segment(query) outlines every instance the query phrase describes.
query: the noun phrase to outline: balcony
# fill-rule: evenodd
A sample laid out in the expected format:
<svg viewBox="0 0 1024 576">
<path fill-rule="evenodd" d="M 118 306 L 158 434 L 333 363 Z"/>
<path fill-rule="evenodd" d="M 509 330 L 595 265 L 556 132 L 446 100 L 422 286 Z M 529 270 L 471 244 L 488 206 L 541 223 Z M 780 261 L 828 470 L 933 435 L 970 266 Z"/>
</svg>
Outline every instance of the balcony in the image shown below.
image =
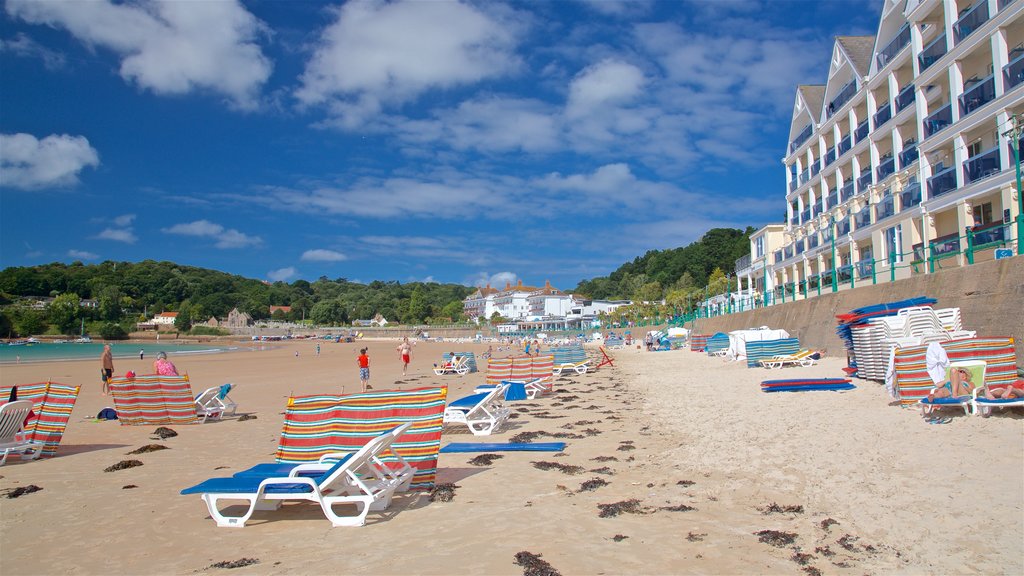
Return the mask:
<svg viewBox="0 0 1024 576">
<path fill-rule="evenodd" d="M 793 226 L 799 225 L 799 219 L 797 215 L 793 215 L 795 216 L 791 216 L 789 220 L 789 224 Z"/>
<path fill-rule="evenodd" d="M 855 229 L 858 230 L 870 226 L 872 222 L 871 217 L 871 206 L 865 206 L 861 211 L 854 215 L 854 221 Z"/>
<path fill-rule="evenodd" d="M 839 197 L 838 190 L 832 189 L 827 197 L 827 209 L 831 209 L 836 207 L 839 203 Z"/>
<path fill-rule="evenodd" d="M 890 193 L 889 195 L 884 196 L 879 203 L 875 205 L 875 221 L 877 222 L 894 215 L 895 213 L 895 202 L 894 198 Z"/>
<path fill-rule="evenodd" d="M 821 166 L 817 159 L 812 161 L 811 170 L 811 177 L 813 177 L 820 173 Z"/>
<path fill-rule="evenodd" d="M 857 263 L 856 267 L 857 269 L 857 275 L 858 279 L 864 279 L 868 278 L 872 275 L 873 265 L 873 259 L 863 260 Z"/>
<path fill-rule="evenodd" d="M 807 242 L 807 246 L 808 250 L 812 250 L 819 246 L 819 238 L 816 233 L 808 238 Z"/>
<path fill-rule="evenodd" d="M 793 246 L 791 245 L 784 247 L 783 253 L 784 251 L 784 259 L 787 260 L 792 258 L 794 254 L 793 253 Z"/>
<path fill-rule="evenodd" d="M 903 189 L 900 194 L 900 199 L 901 211 L 920 204 L 922 197 L 922 192 L 920 182 L 912 182 Z"/>
<path fill-rule="evenodd" d="M 820 215 L 823 211 L 823 207 L 821 203 L 817 202 L 813 204 L 812 209 L 813 216 L 816 217 Z"/>
<path fill-rule="evenodd" d="M 794 175 L 793 179 L 790 180 L 789 185 L 789 190 L 790 192 L 794 192 L 797 188 L 798 187 L 798 183 L 796 178 Z"/>
<path fill-rule="evenodd" d="M 897 114 L 915 102 L 915 96 L 916 92 L 914 84 L 910 84 L 902 89 L 895 99 L 895 109 Z"/>
<path fill-rule="evenodd" d="M 840 190 L 840 194 L 841 202 L 845 202 L 851 199 L 856 193 L 855 182 L 851 180 L 851 181 L 845 184 Z"/>
<path fill-rule="evenodd" d="M 825 156 L 825 166 L 829 166 L 836 160 L 837 154 L 835 148 L 830 148 Z"/>
<path fill-rule="evenodd" d="M 852 141 L 851 137 L 848 133 L 843 139 L 841 139 L 838 145 L 838 152 L 839 156 L 843 155 L 852 148 Z M 1024 62 L 1024 60 L 1021 61 Z"/>
<path fill-rule="evenodd" d="M 998 0 L 998 10 L 1001 11 L 1007 7 L 1016 0 Z"/>
<path fill-rule="evenodd" d="M 879 109 L 874 116 L 874 127 L 876 130 L 887 122 L 892 118 L 892 108 L 890 104 L 887 103 Z"/>
<path fill-rule="evenodd" d="M 903 169 L 919 159 L 919 153 L 916 142 L 904 146 L 907 146 L 899 153 L 899 165 L 900 169 Z"/>
<path fill-rule="evenodd" d="M 869 130 L 869 121 L 866 119 L 858 125 L 854 133 L 854 137 L 855 143 L 860 143 L 863 139 L 867 137 Z"/>
<path fill-rule="evenodd" d="M 891 153 L 887 158 L 883 158 L 876 170 L 877 178 L 876 182 L 880 182 L 895 172 L 895 158 L 891 157 Z"/>
<path fill-rule="evenodd" d="M 805 184 L 810 178 L 810 169 L 804 169 L 799 176 L 799 185 Z"/>
<path fill-rule="evenodd" d="M 809 124 L 791 141 L 790 146 L 790 153 L 792 153 L 809 139 L 812 133 L 812 126 Z"/>
<path fill-rule="evenodd" d="M 949 167 L 937 173 L 928 179 L 928 184 L 929 198 L 935 198 L 949 192 L 957 189 L 956 174 L 955 167 Z"/>
<path fill-rule="evenodd" d="M 993 175 L 997 174 L 1002 170 L 998 146 L 970 158 L 963 162 L 964 170 L 965 185 L 969 184 Z"/>
<path fill-rule="evenodd" d="M 861 174 L 861 175 L 856 181 L 857 185 L 857 189 L 859 193 L 863 193 L 867 191 L 868 187 L 872 184 L 872 176 L 870 168 L 866 168 Z"/>
<path fill-rule="evenodd" d="M 926 45 L 918 57 L 921 73 L 946 54 L 947 50 L 945 33 Z"/>
<path fill-rule="evenodd" d="M 811 217 L 811 213 L 810 208 L 808 208 L 801 212 L 800 217 L 800 221 L 802 224 L 810 221 Z"/>
<path fill-rule="evenodd" d="M 849 283 L 851 279 L 853 271 L 853 267 L 850 265 L 843 265 L 845 266 L 840 266 L 837 272 L 837 283 L 842 284 Z"/>
<path fill-rule="evenodd" d="M 802 254 L 805 250 L 805 242 L 802 238 L 801 240 L 797 241 L 795 245 L 795 252 L 797 255 Z"/>
<path fill-rule="evenodd" d="M 774 264 L 777 264 L 783 261 L 783 252 L 780 248 L 780 250 L 776 250 L 773 254 Z"/>
<path fill-rule="evenodd" d="M 974 81 L 971 87 L 964 92 L 959 98 L 961 118 L 971 113 L 994 99 L 995 99 L 995 89 L 994 76 L 991 75 L 983 79 Z M 971 80 L 965 81 L 965 89 L 967 85 Z"/>
<path fill-rule="evenodd" d="M 979 0 L 977 3 L 965 11 L 959 19 L 954 23 L 953 28 L 955 43 L 959 43 L 982 25 L 989 20 L 988 0 Z"/>
<path fill-rule="evenodd" d="M 827 108 L 827 118 L 831 118 L 833 114 L 849 101 L 856 93 L 857 89 L 856 80 L 852 80 L 842 88 L 834 99 L 829 104 Z"/>
<path fill-rule="evenodd" d="M 937 238 L 930 242 L 931 255 L 934 259 L 955 254 L 960 251 L 960 239 L 957 233 L 952 234 Z"/>
<path fill-rule="evenodd" d="M 974 236 L 973 244 L 975 248 L 998 244 L 1005 245 L 1007 241 L 1008 237 L 1007 231 L 1008 225 L 1001 222 L 994 223 L 982 226 L 977 226 L 973 228 Z"/>
<path fill-rule="evenodd" d="M 952 113 L 951 105 L 947 104 L 942 108 L 927 117 L 924 122 L 924 130 L 926 138 L 932 136 L 952 123 Z"/>
<path fill-rule="evenodd" d="M 836 222 L 836 231 L 838 236 L 842 236 L 846 235 L 850 233 L 851 224 L 849 218 L 843 218 L 845 219 Z"/>
<path fill-rule="evenodd" d="M 879 69 L 883 68 L 910 43 L 911 35 L 909 24 L 905 24 L 900 30 L 894 38 L 876 55 L 876 59 Z"/>
<path fill-rule="evenodd" d="M 1024 46 L 1017 48 L 1010 52 L 1009 57 L 1009 63 L 1003 67 L 1004 81 L 1004 91 L 1008 92 L 1017 86 L 1024 82 Z"/>
<path fill-rule="evenodd" d="M 735 272 L 739 274 L 747 269 L 751 267 L 751 256 L 752 255 L 748 254 L 743 256 L 736 260 L 735 265 Z"/>
</svg>

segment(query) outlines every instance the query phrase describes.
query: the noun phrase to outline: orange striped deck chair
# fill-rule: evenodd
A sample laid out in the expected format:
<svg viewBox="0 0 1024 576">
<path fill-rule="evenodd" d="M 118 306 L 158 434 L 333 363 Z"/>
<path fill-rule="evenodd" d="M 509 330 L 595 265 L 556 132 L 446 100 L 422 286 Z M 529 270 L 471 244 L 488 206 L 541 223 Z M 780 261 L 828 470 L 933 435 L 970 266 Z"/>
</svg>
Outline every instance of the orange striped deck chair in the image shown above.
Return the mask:
<svg viewBox="0 0 1024 576">
<path fill-rule="evenodd" d="M 30 384 L 16 385 L 18 400 L 29 400 L 33 402 L 33 411 L 37 417 L 30 420 L 24 430 L 29 433 L 27 439 L 45 443 L 40 456 L 47 457 L 54 456 L 60 443 L 80 391 L 80 387 L 53 382 L 40 382 Z M 12 387 L 1 387 L 0 396 L 5 399 L 10 398 Z"/>
<path fill-rule="evenodd" d="M 1016 370 L 1015 343 L 1013 337 L 977 337 L 967 339 L 950 341 L 941 343 L 951 362 L 970 360 L 982 360 L 986 362 L 985 381 L 986 385 L 997 385 L 1008 384 L 1016 379 Z M 904 405 L 914 404 L 926 397 L 935 384 L 927 372 L 926 357 L 927 345 L 902 348 L 896 350 L 894 364 L 896 376 L 894 386 L 899 402 Z"/>
<path fill-rule="evenodd" d="M 132 378 L 116 377 L 110 379 L 109 386 L 121 425 L 174 425 L 195 424 L 201 422 L 197 416 L 194 399 L 188 376 L 143 375 Z"/>
</svg>

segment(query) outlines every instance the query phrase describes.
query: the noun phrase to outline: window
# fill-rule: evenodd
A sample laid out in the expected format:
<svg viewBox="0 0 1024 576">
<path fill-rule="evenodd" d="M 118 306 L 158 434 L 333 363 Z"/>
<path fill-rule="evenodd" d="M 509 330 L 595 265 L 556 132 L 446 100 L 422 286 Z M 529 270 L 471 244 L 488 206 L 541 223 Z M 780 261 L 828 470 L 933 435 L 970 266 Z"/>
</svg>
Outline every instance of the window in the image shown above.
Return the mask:
<svg viewBox="0 0 1024 576">
<path fill-rule="evenodd" d="M 755 257 L 760 258 L 764 256 L 764 237 L 763 236 L 756 238 L 755 245 Z"/>
<path fill-rule="evenodd" d="M 902 263 L 902 258 L 901 248 L 902 244 L 902 237 L 901 224 L 884 230 L 884 234 L 886 249 L 887 262 Z"/>
<path fill-rule="evenodd" d="M 993 222 L 992 215 L 992 204 L 991 202 L 980 205 L 973 206 L 973 217 L 975 226 L 980 226 L 989 224 Z"/>
<path fill-rule="evenodd" d="M 980 153 L 982 149 L 982 143 L 980 139 L 971 143 L 967 148 L 967 154 L 968 158 L 972 158 Z"/>
</svg>

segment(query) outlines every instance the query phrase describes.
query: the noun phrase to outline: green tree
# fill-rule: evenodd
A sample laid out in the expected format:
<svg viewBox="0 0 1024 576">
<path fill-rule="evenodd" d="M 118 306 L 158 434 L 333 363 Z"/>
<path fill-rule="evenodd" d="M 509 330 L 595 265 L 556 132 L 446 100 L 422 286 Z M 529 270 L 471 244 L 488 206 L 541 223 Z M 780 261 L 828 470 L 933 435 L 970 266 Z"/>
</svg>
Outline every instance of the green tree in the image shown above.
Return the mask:
<svg viewBox="0 0 1024 576">
<path fill-rule="evenodd" d="M 5 337 L 9 338 L 12 337 L 14 331 L 13 322 L 11 318 L 5 310 L 0 310 L 0 337 Z"/>
<path fill-rule="evenodd" d="M 464 311 L 463 303 L 460 301 L 452 301 L 443 307 L 440 316 L 448 318 L 453 322 L 458 322 L 464 319 L 463 311 Z"/>
<path fill-rule="evenodd" d="M 657 281 L 646 283 L 637 290 L 632 296 L 634 301 L 648 302 L 661 301 L 663 293 L 661 284 Z"/>
<path fill-rule="evenodd" d="M 271 319 L 277 321 L 282 321 L 282 322 L 286 320 L 286 313 L 280 309 L 276 309 L 271 315 Z"/>
<path fill-rule="evenodd" d="M 422 286 L 417 286 L 413 291 L 408 304 L 407 312 L 403 320 L 406 323 L 410 324 L 423 322 L 430 312 Z"/>
<path fill-rule="evenodd" d="M 175 318 L 174 323 L 175 329 L 181 332 L 187 332 L 191 329 L 193 322 L 193 315 L 194 307 L 185 301 L 179 308 L 177 316 Z"/>
<path fill-rule="evenodd" d="M 313 306 L 308 317 L 316 324 L 330 326 L 334 326 L 346 324 L 348 319 L 345 306 L 339 299 L 334 299 L 319 302 Z"/>
<path fill-rule="evenodd" d="M 53 302 L 48 306 L 48 311 L 50 323 L 54 325 L 64 334 L 75 334 L 79 332 L 81 313 L 80 299 L 77 293 L 65 293 L 57 296 Z"/>
<path fill-rule="evenodd" d="M 128 339 L 128 334 L 119 324 L 112 322 L 105 322 L 100 328 L 99 333 L 102 338 L 108 340 Z"/>
<path fill-rule="evenodd" d="M 727 291 L 729 280 L 721 268 L 716 267 L 711 273 L 708 280 L 708 293 L 714 295 L 724 293 Z"/>
<path fill-rule="evenodd" d="M 121 319 L 123 315 L 121 304 L 122 297 L 119 289 L 115 286 L 105 286 L 99 290 L 98 300 L 99 316 L 100 319 L 115 322 Z"/>
</svg>

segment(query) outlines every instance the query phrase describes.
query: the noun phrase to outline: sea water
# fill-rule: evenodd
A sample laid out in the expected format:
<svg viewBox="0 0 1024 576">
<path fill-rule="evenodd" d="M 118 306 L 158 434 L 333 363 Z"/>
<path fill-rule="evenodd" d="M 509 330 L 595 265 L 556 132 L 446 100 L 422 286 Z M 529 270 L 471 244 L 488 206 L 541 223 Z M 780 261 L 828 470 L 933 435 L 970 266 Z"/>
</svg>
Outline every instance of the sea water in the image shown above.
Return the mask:
<svg viewBox="0 0 1024 576">
<path fill-rule="evenodd" d="M 104 343 L 48 343 L 44 342 L 14 346 L 0 343 L 0 364 L 5 364 L 70 360 L 94 359 L 98 362 L 103 350 Z M 140 350 L 145 350 L 145 358 L 155 360 L 158 352 L 164 351 L 170 356 L 190 354 L 216 353 L 240 348 L 228 343 L 216 344 L 177 344 L 161 342 L 128 343 L 111 343 L 111 344 L 113 358 L 138 358 Z"/>
</svg>

